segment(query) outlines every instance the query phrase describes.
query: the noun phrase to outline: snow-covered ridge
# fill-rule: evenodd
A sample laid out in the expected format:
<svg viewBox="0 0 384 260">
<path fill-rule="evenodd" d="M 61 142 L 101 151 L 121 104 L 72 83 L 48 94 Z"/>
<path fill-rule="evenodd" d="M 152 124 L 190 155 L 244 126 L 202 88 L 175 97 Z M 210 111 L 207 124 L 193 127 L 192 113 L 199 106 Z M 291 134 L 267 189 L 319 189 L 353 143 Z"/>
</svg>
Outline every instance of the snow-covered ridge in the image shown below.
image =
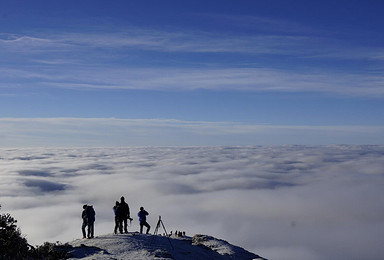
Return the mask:
<svg viewBox="0 0 384 260">
<path fill-rule="evenodd" d="M 124 259 L 138 259 L 142 260 L 151 259 L 166 260 L 170 259 L 181 260 L 194 260 L 205 259 L 223 260 L 228 259 L 251 260 L 267 260 L 238 246 L 232 245 L 226 241 L 205 235 L 196 235 L 193 237 L 171 237 L 147 235 L 136 233 L 129 234 L 119 234 L 115 235 L 111 234 L 99 236 L 92 239 L 78 239 L 68 243 L 71 247 L 70 249 L 71 259 L 101 260 Z"/>
</svg>

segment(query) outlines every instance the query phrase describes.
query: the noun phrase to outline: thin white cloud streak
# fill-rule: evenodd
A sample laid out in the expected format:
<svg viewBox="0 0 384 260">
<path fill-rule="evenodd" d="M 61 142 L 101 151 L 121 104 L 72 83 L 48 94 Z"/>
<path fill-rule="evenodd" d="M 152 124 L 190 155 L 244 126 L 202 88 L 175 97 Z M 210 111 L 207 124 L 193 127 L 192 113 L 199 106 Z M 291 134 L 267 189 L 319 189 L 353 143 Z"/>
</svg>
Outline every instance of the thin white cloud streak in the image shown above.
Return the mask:
<svg viewBox="0 0 384 260">
<path fill-rule="evenodd" d="M 222 238 L 270 259 L 283 260 L 317 260 L 332 257 L 340 260 L 381 259 L 383 253 L 381 235 L 384 224 L 383 219 L 384 209 L 380 199 L 384 196 L 383 189 L 384 146 L 347 146 L 220 147 L 115 148 L 49 149 L 0 149 L 0 193 L 2 209 L 13 214 L 32 244 L 60 240 L 64 242 L 81 236 L 80 228 L 81 224 L 80 212 L 83 203 L 94 204 L 96 209 L 96 234 L 112 233 L 113 227 L 112 205 L 122 194 L 126 197 L 135 220 L 131 232 L 138 229 L 136 213 L 141 205 L 150 212 L 149 221 L 154 227 L 159 214 L 163 217 L 166 227 L 171 230 L 186 230 L 187 234 L 204 233 Z"/>
<path fill-rule="evenodd" d="M 259 16 L 244 15 L 238 16 L 239 15 L 217 14 L 209 14 L 200 14 L 201 18 L 206 18 L 226 26 L 238 28 L 250 28 L 254 31 L 258 32 L 274 34 L 278 33 L 286 35 L 288 32 L 295 35 L 310 34 L 319 34 L 315 29 L 310 27 L 291 20 L 271 18 Z"/>
<path fill-rule="evenodd" d="M 35 147 L 56 146 L 136 146 L 213 145 L 255 145 L 308 144 L 381 144 L 384 139 L 384 127 L 380 126 L 326 126 L 284 125 L 253 124 L 238 122 L 185 121 L 168 119 L 127 119 L 105 118 L 0 118 L 0 147 L 20 147 L 31 146 Z"/>
<path fill-rule="evenodd" d="M 12 69 L 0 68 L 1 73 L 0 78 L 0 87 L 5 88 L 48 88 L 89 89 L 103 89 L 152 90 L 163 91 L 167 90 L 188 91 L 202 89 L 218 91 L 232 90 L 239 91 L 268 92 L 307 92 L 330 93 L 349 96 L 355 96 L 380 97 L 384 96 L 383 75 L 374 75 L 343 73 L 311 72 L 302 72 L 260 68 L 225 68 L 217 69 L 207 68 L 203 69 L 185 68 L 107 68 L 96 66 L 90 67 L 84 66 L 75 70 L 63 68 L 41 68 L 37 70 L 25 69 Z"/>
<path fill-rule="evenodd" d="M 60 42 L 67 44 L 72 44 L 77 47 L 86 46 L 94 48 L 133 48 L 156 51 L 169 52 L 204 53 L 234 53 L 257 54 L 275 54 L 294 55 L 304 54 L 300 50 L 306 45 L 310 46 L 317 41 L 304 36 L 278 36 L 274 35 L 246 36 L 216 35 L 208 33 L 184 33 L 178 32 L 174 33 L 164 32 L 156 32 L 138 31 L 131 34 L 106 34 L 102 35 L 96 34 L 91 35 L 73 34 L 64 35 Z M 306 50 L 312 55 L 315 53 L 322 53 L 316 48 Z"/>
<path fill-rule="evenodd" d="M 196 89 L 250 91 L 295 92 L 314 92 L 361 96 L 384 96 L 383 76 L 379 73 L 373 74 L 362 71 L 361 73 L 349 72 L 334 72 L 332 68 L 315 70 L 290 69 L 291 64 L 283 65 L 287 69 L 276 69 L 267 65 L 262 68 L 235 68 L 228 64 L 201 64 L 204 68 L 150 68 L 124 67 L 116 68 L 115 57 L 123 57 L 132 51 L 141 50 L 181 53 L 240 53 L 252 55 L 289 55 L 296 58 L 329 59 L 382 60 L 384 50 L 361 47 L 348 47 L 344 44 L 326 38 L 294 35 L 263 35 L 253 36 L 223 35 L 204 32 L 171 32 L 148 30 L 130 27 L 125 32 L 105 33 L 55 33 L 38 36 L 32 36 L 1 34 L 0 44 L 9 60 L 22 60 L 23 65 L 14 70 L 14 65 L 1 68 L 0 87 L 53 87 L 82 89 L 87 88 L 165 90 L 192 90 Z M 25 66 L 26 58 L 30 52 L 29 66 Z M 110 64 L 107 70 L 105 64 Z M 17 55 L 23 53 L 22 57 Z"/>
<path fill-rule="evenodd" d="M 31 53 L 53 51 L 61 52 L 74 51 L 87 51 L 97 49 L 108 49 L 121 50 L 129 48 L 143 50 L 166 52 L 207 53 L 236 53 L 253 54 L 292 55 L 302 58 L 306 57 L 319 58 L 354 59 L 359 60 L 363 59 L 382 60 L 383 49 L 377 48 L 366 48 L 359 46 L 347 46 L 343 42 L 334 40 L 328 37 L 316 36 L 309 34 L 272 34 L 242 35 L 206 32 L 202 31 L 163 31 L 130 27 L 124 30 L 111 33 L 102 32 L 72 33 L 68 32 L 45 34 L 31 36 L 25 35 L 2 34 L 0 38 L 0 46 L 8 51 L 27 53 L 31 51 Z M 271 24 L 275 27 L 279 27 L 280 21 L 275 22 L 263 18 L 263 23 Z M 294 31 L 299 26 L 285 25 Z M 249 19 L 244 17 L 240 19 Z"/>
<path fill-rule="evenodd" d="M 131 28 L 125 33 L 120 32 L 112 33 L 67 33 L 37 36 L 27 36 L 23 35 L 7 37 L 7 39 L 0 39 L 0 45 L 9 51 L 24 52 L 32 51 L 34 53 L 39 50 L 43 52 L 48 51 L 76 51 L 87 50 L 96 48 L 115 49 L 132 48 L 146 50 L 168 52 L 189 52 L 194 53 L 198 52 L 205 53 L 210 52 L 221 53 L 276 54 L 303 54 L 302 48 L 307 45 L 308 47 L 319 41 L 303 36 L 290 36 L 268 35 L 252 36 L 224 35 L 201 32 L 176 32 L 154 31 Z M 311 55 L 321 52 L 316 48 L 307 48 Z"/>
</svg>

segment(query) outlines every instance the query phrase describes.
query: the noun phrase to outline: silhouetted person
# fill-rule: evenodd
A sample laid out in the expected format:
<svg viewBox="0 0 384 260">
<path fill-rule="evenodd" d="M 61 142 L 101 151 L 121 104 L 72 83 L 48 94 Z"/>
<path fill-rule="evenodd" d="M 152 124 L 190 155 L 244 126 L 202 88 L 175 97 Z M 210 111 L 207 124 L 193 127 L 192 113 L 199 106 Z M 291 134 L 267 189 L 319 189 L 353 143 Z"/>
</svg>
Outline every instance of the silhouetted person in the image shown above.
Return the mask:
<svg viewBox="0 0 384 260">
<path fill-rule="evenodd" d="M 83 222 L 82 225 L 82 229 L 83 239 L 87 238 L 86 237 L 86 233 L 85 229 L 88 225 L 87 206 L 88 207 L 86 204 L 84 206 L 83 204 L 82 218 Z"/>
<path fill-rule="evenodd" d="M 128 219 L 133 220 L 130 217 L 130 210 L 128 205 L 125 201 L 125 199 L 122 195 L 120 202 L 120 206 L 122 211 L 122 221 L 124 224 L 124 232 L 127 233 L 128 233 L 127 227 L 127 223 Z"/>
<path fill-rule="evenodd" d="M 122 232 L 122 226 L 123 218 L 122 209 L 119 202 L 117 200 L 113 208 L 115 216 L 115 224 L 114 233 L 117 234 L 117 231 L 118 229 L 121 234 Z"/>
<path fill-rule="evenodd" d="M 145 211 L 143 207 L 140 207 L 140 212 L 139 210 L 138 214 L 140 225 L 140 232 L 142 235 L 143 227 L 143 226 L 147 227 L 146 235 L 147 234 L 148 234 L 150 229 L 150 225 L 148 224 L 146 220 L 146 216 L 150 214 L 146 211 Z"/>
<path fill-rule="evenodd" d="M 93 238 L 94 236 L 94 228 L 95 216 L 96 214 L 94 209 L 93 206 L 89 205 L 88 205 L 86 209 L 88 221 L 88 238 Z"/>
</svg>

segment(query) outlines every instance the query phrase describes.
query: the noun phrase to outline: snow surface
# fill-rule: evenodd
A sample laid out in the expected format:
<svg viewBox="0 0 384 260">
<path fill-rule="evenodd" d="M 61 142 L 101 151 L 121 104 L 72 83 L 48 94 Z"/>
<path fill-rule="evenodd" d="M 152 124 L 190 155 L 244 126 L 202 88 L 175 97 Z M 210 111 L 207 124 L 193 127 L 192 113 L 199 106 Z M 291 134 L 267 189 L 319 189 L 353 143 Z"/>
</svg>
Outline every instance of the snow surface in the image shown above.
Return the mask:
<svg viewBox="0 0 384 260">
<path fill-rule="evenodd" d="M 92 239 L 78 239 L 68 243 L 71 247 L 70 252 L 72 259 L 98 260 L 137 259 L 143 260 L 150 259 L 167 260 L 165 259 L 186 260 L 210 259 L 215 260 L 237 259 L 242 260 L 267 260 L 240 247 L 232 245 L 226 241 L 209 236 L 203 235 L 196 235 L 193 237 L 177 237 L 173 236 L 169 237 L 157 235 L 155 236 L 136 233 L 130 233 L 128 234 L 111 234 L 98 236 Z"/>
</svg>

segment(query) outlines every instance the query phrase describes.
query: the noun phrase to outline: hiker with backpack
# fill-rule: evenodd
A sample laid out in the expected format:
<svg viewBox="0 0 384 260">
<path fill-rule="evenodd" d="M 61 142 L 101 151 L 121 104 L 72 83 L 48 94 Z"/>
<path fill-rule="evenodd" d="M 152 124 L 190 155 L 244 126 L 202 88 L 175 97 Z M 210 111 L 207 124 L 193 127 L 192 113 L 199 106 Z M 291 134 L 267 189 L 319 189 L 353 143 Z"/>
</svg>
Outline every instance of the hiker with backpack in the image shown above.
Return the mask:
<svg viewBox="0 0 384 260">
<path fill-rule="evenodd" d="M 96 216 L 95 210 L 94 210 L 92 205 L 88 205 L 87 204 L 83 205 L 82 217 L 83 221 L 82 228 L 83 239 L 88 238 L 93 238 L 94 236 L 94 230 L 95 214 Z M 85 228 L 88 227 L 88 235 L 86 235 L 86 233 Z"/>
<path fill-rule="evenodd" d="M 122 207 L 121 207 L 119 202 L 117 200 L 113 209 L 115 217 L 115 223 L 114 234 L 117 234 L 118 229 L 121 235 L 123 233 L 122 229 L 123 215 Z"/>
<path fill-rule="evenodd" d="M 94 238 L 94 228 L 95 216 L 96 214 L 94 209 L 92 205 L 90 205 L 87 207 L 88 225 L 88 238 Z"/>
<path fill-rule="evenodd" d="M 88 221 L 87 212 L 87 205 L 85 205 L 87 204 L 83 205 L 82 217 L 83 223 L 82 222 L 82 226 L 81 230 L 82 228 L 83 239 L 87 238 L 86 237 L 86 233 L 85 229 L 88 225 Z"/>
<path fill-rule="evenodd" d="M 122 196 L 120 200 L 120 205 L 122 212 L 121 211 L 122 217 L 122 221 L 124 224 L 124 232 L 127 233 L 128 233 L 127 226 L 128 226 L 127 224 L 128 218 L 131 222 L 133 220 L 130 216 L 130 210 L 128 205 L 125 201 L 125 198 Z"/>
</svg>

